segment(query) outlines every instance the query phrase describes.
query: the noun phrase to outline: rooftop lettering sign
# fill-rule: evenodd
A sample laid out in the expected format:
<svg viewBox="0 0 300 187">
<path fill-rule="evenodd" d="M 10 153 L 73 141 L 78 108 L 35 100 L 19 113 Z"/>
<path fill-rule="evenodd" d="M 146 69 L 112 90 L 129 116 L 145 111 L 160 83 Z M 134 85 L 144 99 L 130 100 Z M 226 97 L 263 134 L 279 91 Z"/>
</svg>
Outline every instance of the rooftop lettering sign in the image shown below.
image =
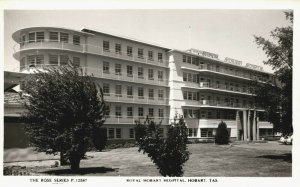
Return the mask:
<svg viewBox="0 0 300 187">
<path fill-rule="evenodd" d="M 226 63 L 232 64 L 235 65 L 242 66 L 242 61 L 241 61 L 227 57 L 226 57 L 224 61 Z"/>
<path fill-rule="evenodd" d="M 263 67 L 248 63 L 244 66 L 247 68 L 260 71 L 263 71 Z"/>
<path fill-rule="evenodd" d="M 218 55 L 213 53 L 208 52 L 195 49 L 191 49 L 186 52 L 188 52 L 198 55 L 210 58 L 217 59 L 218 59 Z"/>
</svg>

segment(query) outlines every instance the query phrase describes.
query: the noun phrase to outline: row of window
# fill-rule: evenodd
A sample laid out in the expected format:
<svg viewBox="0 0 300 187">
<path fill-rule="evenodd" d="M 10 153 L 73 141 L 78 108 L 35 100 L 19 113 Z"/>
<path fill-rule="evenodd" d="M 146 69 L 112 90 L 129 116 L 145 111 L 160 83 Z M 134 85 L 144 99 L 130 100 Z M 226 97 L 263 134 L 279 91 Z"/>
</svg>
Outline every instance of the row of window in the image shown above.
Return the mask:
<svg viewBox="0 0 300 187">
<path fill-rule="evenodd" d="M 115 46 L 115 53 L 117 54 L 121 54 L 123 53 L 122 49 L 122 45 L 120 43 L 116 43 Z M 110 42 L 108 41 L 103 41 L 103 51 L 108 52 L 110 52 Z M 131 46 L 126 46 L 126 52 L 127 56 L 133 56 L 133 47 Z M 138 58 L 144 59 L 144 49 L 140 48 L 139 47 L 137 52 L 138 54 Z M 148 60 L 153 61 L 154 61 L 154 57 L 153 52 L 152 50 L 148 50 L 148 57 L 147 55 Z M 162 62 L 163 62 L 163 54 L 159 52 L 158 51 L 157 57 L 157 61 Z"/>
<path fill-rule="evenodd" d="M 104 95 L 109 96 L 111 92 L 110 89 L 110 84 L 106 83 L 103 83 L 103 91 Z M 123 96 L 122 91 L 122 85 L 115 85 L 115 93 L 117 97 L 121 97 Z M 133 98 L 134 94 L 133 93 L 133 86 L 126 86 L 126 93 L 128 98 Z M 138 97 L 141 99 L 143 99 L 145 95 L 144 92 L 144 88 L 142 87 L 138 87 Z M 154 99 L 154 89 L 150 88 L 148 88 L 148 99 Z M 158 89 L 158 99 L 164 99 L 164 90 L 160 89 Z"/>
<path fill-rule="evenodd" d="M 110 72 L 110 63 L 106 61 L 104 61 L 103 64 L 103 73 L 105 73 L 109 74 Z M 122 75 L 122 64 L 116 63 L 115 66 L 115 71 L 114 71 L 116 75 Z M 139 78 L 143 79 L 145 76 L 145 72 L 143 67 L 138 67 L 138 78 Z M 133 66 L 129 65 L 126 66 L 127 75 L 128 77 L 132 77 L 133 75 Z M 154 80 L 154 70 L 152 69 L 148 69 L 148 79 L 150 80 Z M 160 70 L 158 70 L 158 72 L 157 76 L 158 80 L 163 80 L 164 78 L 164 72 Z"/>
<path fill-rule="evenodd" d="M 211 100 L 211 96 L 209 95 L 208 94 L 206 98 L 205 99 L 205 95 L 200 95 L 200 97 L 198 92 L 187 91 L 183 91 L 183 96 L 184 100 L 189 100 L 200 101 L 198 100 L 202 101 L 207 100 L 209 102 Z M 234 103 L 234 102 L 238 104 L 239 104 L 240 100 L 241 99 L 235 98 L 237 99 L 231 98 L 229 98 L 225 97 L 224 100 L 225 103 Z M 215 98 L 216 103 L 217 102 L 221 103 L 221 97 L 217 96 Z M 247 100 L 244 99 L 243 102 L 243 106 L 246 106 L 247 102 Z M 252 101 L 248 101 L 250 105 L 254 104 L 253 103 Z"/>
<path fill-rule="evenodd" d="M 202 138 L 209 138 L 213 137 L 213 133 L 214 129 L 208 128 L 201 128 L 200 131 L 201 133 L 200 134 Z M 193 138 L 198 137 L 198 129 L 196 128 L 188 128 L 188 137 Z M 230 129 L 226 129 L 229 131 L 230 133 Z"/>
<path fill-rule="evenodd" d="M 108 139 L 120 139 L 124 138 L 122 136 L 122 128 L 108 128 L 107 131 L 107 135 Z M 130 129 L 125 129 L 129 131 L 128 134 L 129 132 L 129 139 L 134 139 L 135 137 L 135 129 L 133 128 L 128 128 Z M 164 129 L 163 128 L 159 128 L 159 132 L 162 137 L 164 133 Z"/>
<path fill-rule="evenodd" d="M 195 109 L 185 109 L 183 110 L 184 118 L 205 119 L 230 119 L 235 120 L 236 118 L 236 112 L 234 111 L 226 111 L 222 113 L 218 110 L 214 112 L 210 111 Z"/>
<path fill-rule="evenodd" d="M 185 63 L 192 64 L 198 66 L 199 66 L 199 58 L 191 56 L 185 55 L 183 55 L 182 58 L 182 62 Z"/>
<path fill-rule="evenodd" d="M 52 42 L 62 42 L 69 43 L 69 35 L 68 33 L 60 32 L 49 32 L 49 41 Z M 43 32 L 31 32 L 29 33 L 28 34 L 28 42 L 30 43 L 37 42 L 41 42 L 45 40 L 45 33 Z M 78 35 L 73 35 L 73 44 L 76 45 L 80 45 L 80 36 Z M 25 45 L 24 44 L 26 41 L 26 34 L 22 35 L 22 40 L 21 45 Z"/>
<path fill-rule="evenodd" d="M 80 66 L 80 57 L 73 57 L 72 60 L 70 59 L 68 55 L 51 55 L 50 53 L 49 58 L 49 63 L 45 63 L 45 60 L 44 55 L 29 55 L 25 57 L 22 58 L 20 62 L 22 67 L 26 66 L 26 58 L 27 60 L 27 65 L 40 65 L 44 64 L 57 65 L 68 65 L 71 60 L 75 66 Z"/>
<path fill-rule="evenodd" d="M 238 91 L 247 92 L 247 87 L 245 86 L 241 86 L 242 88 L 241 87 L 240 89 L 240 84 L 231 83 L 227 82 L 224 82 L 224 85 L 221 84 L 220 81 L 216 81 L 214 82 L 210 80 L 212 79 L 207 78 L 205 82 L 205 79 L 201 77 L 199 81 L 199 74 L 196 74 L 183 72 L 183 81 L 186 82 L 199 83 L 200 81 L 200 87 L 204 86 L 207 87 L 212 87 L 217 88 L 224 89 L 232 91 Z M 251 93 L 252 89 L 251 86 L 249 89 Z"/>
<path fill-rule="evenodd" d="M 202 61 L 200 61 L 200 59 L 196 57 L 186 55 L 182 55 L 182 62 L 185 63 L 192 64 L 198 66 L 199 66 L 200 69 L 203 69 L 214 70 L 218 72 L 224 72 L 233 75 L 239 76 L 248 77 L 251 79 L 265 81 L 269 79 L 269 76 L 265 74 L 262 75 L 262 74 L 249 73 L 245 71 L 239 70 L 232 68 L 224 67 L 224 69 L 221 69 L 219 65 L 213 66 L 209 63 L 206 63 Z"/>
<path fill-rule="evenodd" d="M 121 118 L 122 116 L 122 106 L 115 106 L 115 115 L 117 118 Z M 129 118 L 133 118 L 134 108 L 131 106 L 126 107 L 126 109 L 127 114 L 126 117 Z M 138 107 L 138 117 L 140 117 L 144 118 L 146 112 L 143 107 Z M 164 109 L 160 108 L 158 108 L 157 113 L 159 118 L 163 118 L 164 116 Z M 154 108 L 148 108 L 148 117 L 154 117 Z M 110 109 L 108 105 L 108 108 L 106 110 L 106 116 L 109 117 L 110 113 Z"/>
</svg>

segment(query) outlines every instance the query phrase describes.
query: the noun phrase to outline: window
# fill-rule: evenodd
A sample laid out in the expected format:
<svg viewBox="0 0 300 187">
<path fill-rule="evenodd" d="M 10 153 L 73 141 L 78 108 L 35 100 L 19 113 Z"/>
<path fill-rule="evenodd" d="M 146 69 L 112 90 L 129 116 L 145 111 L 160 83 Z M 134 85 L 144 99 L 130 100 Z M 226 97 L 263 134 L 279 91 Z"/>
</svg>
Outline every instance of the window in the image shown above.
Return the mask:
<svg viewBox="0 0 300 187">
<path fill-rule="evenodd" d="M 191 56 L 187 56 L 187 63 L 191 64 Z"/>
<path fill-rule="evenodd" d="M 188 128 L 188 136 L 191 137 L 193 136 L 193 128 Z"/>
<path fill-rule="evenodd" d="M 69 57 L 66 55 L 60 55 L 60 65 L 67 65 L 68 63 Z"/>
<path fill-rule="evenodd" d="M 138 90 L 138 98 L 140 99 L 144 99 L 144 89 L 141 87 L 139 87 Z"/>
<path fill-rule="evenodd" d="M 121 64 L 115 64 L 115 74 L 117 75 L 121 75 Z"/>
<path fill-rule="evenodd" d="M 107 83 L 103 83 L 103 94 L 109 96 L 110 94 L 110 85 Z"/>
<path fill-rule="evenodd" d="M 44 56 L 42 55 L 36 55 L 36 63 L 37 65 L 44 64 Z"/>
<path fill-rule="evenodd" d="M 127 46 L 127 56 L 132 56 L 133 51 L 131 46 Z"/>
<path fill-rule="evenodd" d="M 220 111 L 217 111 L 217 113 L 216 118 L 219 119 L 221 118 Z"/>
<path fill-rule="evenodd" d="M 57 65 L 58 63 L 58 55 L 49 55 L 49 64 L 53 65 Z M 29 62 L 30 64 L 30 61 Z"/>
<path fill-rule="evenodd" d="M 195 83 L 197 83 L 197 74 L 192 74 L 194 84 Z"/>
<path fill-rule="evenodd" d="M 207 114 L 208 118 L 208 119 L 212 119 L 212 112 L 210 111 L 209 110 Z"/>
<path fill-rule="evenodd" d="M 60 33 L 60 42 L 63 42 L 68 43 L 69 39 L 68 37 L 70 36 L 66 33 Z"/>
<path fill-rule="evenodd" d="M 73 57 L 73 62 L 74 66 L 80 67 L 78 66 L 80 66 L 80 58 L 78 57 Z"/>
<path fill-rule="evenodd" d="M 115 44 L 115 50 L 116 54 L 121 54 L 121 44 Z"/>
<path fill-rule="evenodd" d="M 198 66 L 199 64 L 198 59 L 196 57 L 192 57 L 192 64 Z"/>
<path fill-rule="evenodd" d="M 116 138 L 119 139 L 121 138 L 121 128 L 116 128 Z"/>
<path fill-rule="evenodd" d="M 144 117 L 144 112 L 143 108 L 139 107 L 138 110 L 138 116 L 140 117 Z"/>
<path fill-rule="evenodd" d="M 130 128 L 129 131 L 129 137 L 130 139 L 134 139 L 135 137 L 135 135 L 134 128 Z"/>
<path fill-rule="evenodd" d="M 154 76 L 153 69 L 148 69 L 148 78 L 149 80 L 153 80 L 154 78 Z"/>
<path fill-rule="evenodd" d="M 197 92 L 192 92 L 193 94 L 192 93 L 193 97 L 193 100 L 197 101 Z"/>
<path fill-rule="evenodd" d="M 133 98 L 133 90 L 132 86 L 127 86 L 127 97 L 129 98 Z"/>
<path fill-rule="evenodd" d="M 154 99 L 154 89 L 149 89 L 148 92 L 149 99 L 152 100 Z"/>
<path fill-rule="evenodd" d="M 183 55 L 182 62 L 186 63 L 186 55 Z"/>
<path fill-rule="evenodd" d="M 198 129 L 196 128 L 188 128 L 188 136 L 191 137 L 197 137 L 198 131 Z"/>
<path fill-rule="evenodd" d="M 193 94 L 193 92 L 188 92 L 188 100 L 192 100 Z"/>
<path fill-rule="evenodd" d="M 128 118 L 132 118 L 133 116 L 133 107 L 127 107 L 127 116 Z"/>
<path fill-rule="evenodd" d="M 21 46 L 23 46 L 25 44 L 26 40 L 26 35 L 22 35 Z"/>
<path fill-rule="evenodd" d="M 164 110 L 160 108 L 158 110 L 158 116 L 161 118 L 165 117 L 164 116 Z"/>
<path fill-rule="evenodd" d="M 158 71 L 158 80 L 162 81 L 163 79 L 163 71 Z"/>
<path fill-rule="evenodd" d="M 37 32 L 36 35 L 36 40 L 37 42 L 41 42 L 44 41 L 45 38 L 44 33 L 45 32 Z"/>
<path fill-rule="evenodd" d="M 115 138 L 114 133 L 114 128 L 108 128 L 108 139 L 114 139 Z"/>
<path fill-rule="evenodd" d="M 117 97 L 122 97 L 122 85 L 116 85 L 116 89 L 115 92 Z"/>
<path fill-rule="evenodd" d="M 132 66 L 127 66 L 127 75 L 128 77 L 132 77 L 133 76 L 132 71 L 133 73 L 132 68 L 133 70 Z"/>
<path fill-rule="evenodd" d="M 158 60 L 159 62 L 163 62 L 163 58 L 162 53 L 158 53 Z"/>
<path fill-rule="evenodd" d="M 103 64 L 103 72 L 105 73 L 109 73 L 110 70 L 108 69 L 110 69 L 109 64 L 109 62 L 104 61 Z"/>
<path fill-rule="evenodd" d="M 153 117 L 154 115 L 154 109 L 153 108 L 149 108 L 148 111 L 148 117 Z"/>
<path fill-rule="evenodd" d="M 183 81 L 186 82 L 187 81 L 188 73 L 184 72 L 183 73 Z"/>
<path fill-rule="evenodd" d="M 49 37 L 50 42 L 58 42 L 59 41 L 58 36 L 58 32 L 50 32 Z"/>
<path fill-rule="evenodd" d="M 138 78 L 142 78 L 143 80 L 144 76 L 144 69 L 142 67 L 138 67 Z"/>
<path fill-rule="evenodd" d="M 216 81 L 216 88 L 220 88 L 220 82 L 218 81 Z"/>
<path fill-rule="evenodd" d="M 158 97 L 161 101 L 163 99 L 164 95 L 164 90 L 160 89 L 158 91 Z"/>
<path fill-rule="evenodd" d="M 110 48 L 109 44 L 110 46 L 109 41 L 103 41 L 103 51 L 108 52 L 110 51 L 109 47 Z"/>
<path fill-rule="evenodd" d="M 23 69 L 26 65 L 26 61 L 25 57 L 23 57 L 20 62 L 20 68 Z"/>
<path fill-rule="evenodd" d="M 28 64 L 36 65 L 43 64 L 44 62 L 44 56 L 42 55 L 31 55 L 27 57 Z M 23 58 L 23 62 L 21 62 L 25 64 L 25 58 Z"/>
<path fill-rule="evenodd" d="M 201 137 L 212 137 L 212 136 L 213 132 L 212 134 L 213 130 L 214 129 L 202 128 L 201 129 Z"/>
<path fill-rule="evenodd" d="M 188 82 L 192 82 L 192 74 L 190 73 L 188 73 Z"/>
<path fill-rule="evenodd" d="M 35 35 L 36 33 L 34 31 L 33 33 L 29 33 L 29 43 L 35 42 Z"/>
<path fill-rule="evenodd" d="M 121 106 L 116 106 L 115 109 L 115 114 L 117 118 L 121 118 L 122 114 L 121 113 Z"/>
<path fill-rule="evenodd" d="M 183 95 L 184 100 L 187 100 L 187 93 L 189 92 L 185 91 L 184 90 Z"/>
<path fill-rule="evenodd" d="M 105 115 L 108 119 L 110 116 L 110 106 L 106 105 L 105 108 Z"/>
<path fill-rule="evenodd" d="M 80 45 L 80 36 L 76 35 L 73 35 L 73 44 L 76 45 Z"/>
<path fill-rule="evenodd" d="M 153 60 L 153 51 L 148 51 L 148 60 L 154 61 Z"/>
<path fill-rule="evenodd" d="M 143 49 L 139 48 L 138 49 L 138 58 L 144 59 L 142 58 L 144 58 L 143 55 Z"/>
</svg>

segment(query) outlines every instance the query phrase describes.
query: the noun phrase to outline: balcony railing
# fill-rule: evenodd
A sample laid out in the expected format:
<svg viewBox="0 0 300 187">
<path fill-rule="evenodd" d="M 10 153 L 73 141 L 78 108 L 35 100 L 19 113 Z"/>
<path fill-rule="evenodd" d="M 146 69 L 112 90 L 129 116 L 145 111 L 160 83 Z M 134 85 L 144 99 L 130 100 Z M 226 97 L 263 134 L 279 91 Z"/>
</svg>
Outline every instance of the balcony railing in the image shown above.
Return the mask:
<svg viewBox="0 0 300 187">
<path fill-rule="evenodd" d="M 19 43 L 14 46 L 14 52 L 16 53 L 23 50 L 30 49 L 56 49 L 74 51 L 82 53 L 87 53 L 105 56 L 115 58 L 122 59 L 124 60 L 137 62 L 164 67 L 168 67 L 168 61 L 164 59 L 159 59 L 149 58 L 146 56 L 141 57 L 132 53 L 128 55 L 127 51 L 112 51 L 103 49 L 102 47 L 93 45 L 87 44 L 74 45 L 73 43 L 59 42 L 58 41 L 42 40 L 43 41 L 35 42 L 27 42 L 29 41 Z"/>
<path fill-rule="evenodd" d="M 242 87 L 238 87 L 224 84 L 219 84 L 206 82 L 194 83 L 188 82 L 184 82 L 187 87 L 205 88 L 209 88 L 216 89 L 221 91 L 236 92 L 246 94 L 251 94 L 251 93 L 250 89 Z"/>
<path fill-rule="evenodd" d="M 133 95 L 126 95 L 118 94 L 104 93 L 104 99 L 109 102 L 114 102 L 131 103 L 143 104 L 156 105 L 168 105 L 169 99 L 167 98 L 149 97 L 144 97 Z"/>
<path fill-rule="evenodd" d="M 123 116 L 109 115 L 107 116 L 106 117 L 105 124 L 136 124 L 136 121 L 139 120 L 143 123 L 146 119 L 147 117 L 145 116 Z M 150 119 L 154 121 L 155 122 L 159 123 L 161 120 L 163 125 L 169 124 L 169 118 L 165 117 L 148 117 Z"/>
<path fill-rule="evenodd" d="M 215 100 L 201 100 L 199 101 L 185 100 L 185 104 L 188 105 L 192 105 L 202 107 L 209 106 L 216 107 L 220 107 L 233 108 L 249 108 L 253 109 L 254 108 L 258 109 L 262 109 L 262 108 L 258 106 L 254 106 L 254 104 L 250 104 L 250 103 L 245 104 L 233 102 L 227 102 Z"/>
</svg>

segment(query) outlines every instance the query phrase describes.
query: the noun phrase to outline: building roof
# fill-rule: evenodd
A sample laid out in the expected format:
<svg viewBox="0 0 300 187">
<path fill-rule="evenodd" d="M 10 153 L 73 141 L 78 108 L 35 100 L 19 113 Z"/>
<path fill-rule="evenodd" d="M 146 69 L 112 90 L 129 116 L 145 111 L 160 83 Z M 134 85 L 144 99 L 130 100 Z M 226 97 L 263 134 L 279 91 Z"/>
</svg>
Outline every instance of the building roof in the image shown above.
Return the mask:
<svg viewBox="0 0 300 187">
<path fill-rule="evenodd" d="M 81 31 L 68 28 L 60 27 L 25 27 L 27 28 L 23 28 L 18 30 L 12 34 L 12 38 L 17 42 L 19 42 L 19 38 L 21 33 L 22 32 L 26 30 L 34 30 L 38 29 L 36 30 L 43 29 L 49 29 L 49 30 L 53 29 L 53 28 L 62 30 L 67 31 L 71 31 L 79 34 L 88 35 L 93 35 L 93 34 L 85 32 L 83 32 Z"/>
<path fill-rule="evenodd" d="M 4 104 L 7 105 L 21 105 L 22 103 L 21 97 L 20 97 L 19 93 L 11 92 L 5 92 L 4 95 Z"/>
<path fill-rule="evenodd" d="M 170 48 L 166 47 L 156 44 L 148 42 L 143 41 L 128 37 L 115 34 L 107 32 L 101 31 L 96 30 L 88 28 L 82 28 L 81 31 L 84 32 L 95 34 L 100 34 L 116 37 L 118 38 L 127 40 L 136 42 L 141 44 L 157 47 L 167 50 L 171 50 Z"/>
</svg>

